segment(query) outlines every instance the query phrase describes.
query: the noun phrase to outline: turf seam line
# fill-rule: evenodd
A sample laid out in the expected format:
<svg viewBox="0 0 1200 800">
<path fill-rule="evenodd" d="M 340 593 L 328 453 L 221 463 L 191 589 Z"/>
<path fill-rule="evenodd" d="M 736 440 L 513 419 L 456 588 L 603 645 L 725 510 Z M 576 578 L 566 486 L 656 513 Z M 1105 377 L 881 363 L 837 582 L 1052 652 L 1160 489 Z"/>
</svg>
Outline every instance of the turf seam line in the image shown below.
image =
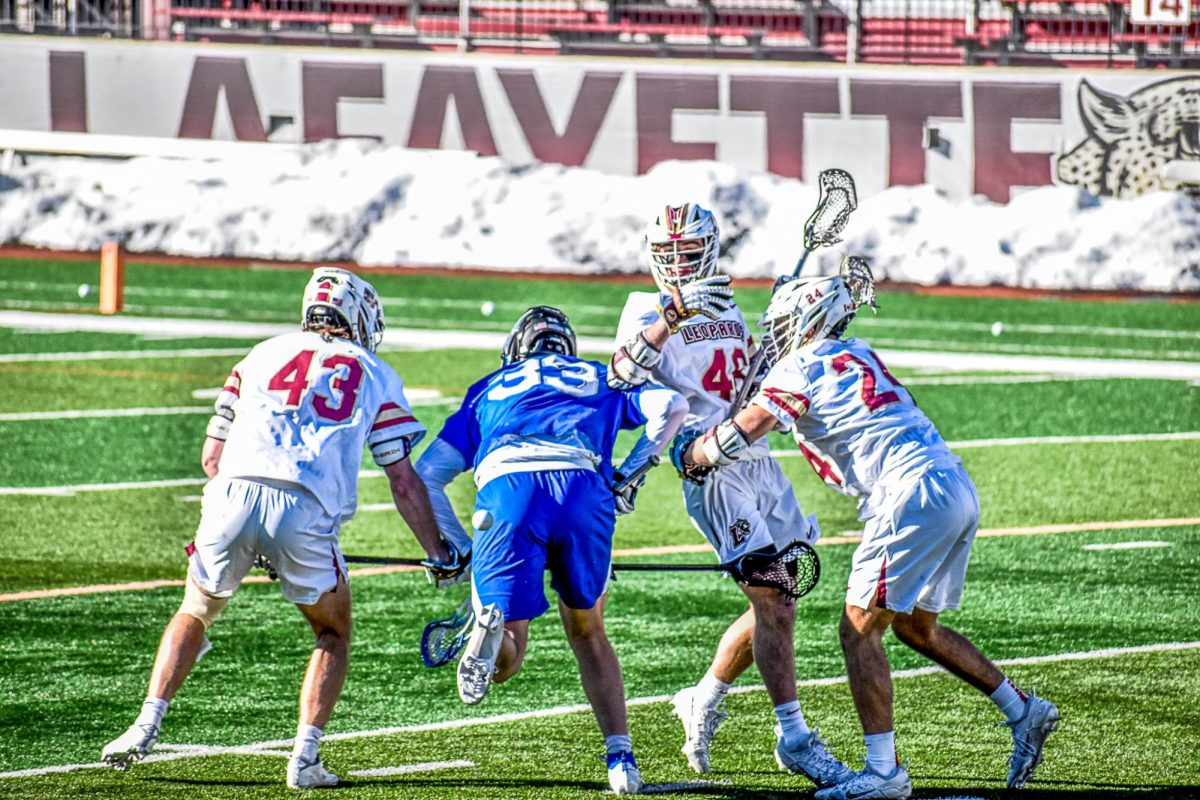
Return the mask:
<svg viewBox="0 0 1200 800">
<path fill-rule="evenodd" d="M 327 734 L 322 741 L 339 741 L 402 734 L 475 727 L 592 711 L 590 704 L 575 704 L 482 717 Z M 1200 648 L 1200 641 L 1165 643 L 1003 659 L 993 662 L 998 666 L 1024 666 L 1073 661 L 1093 660 L 1131 655 L 1180 651 Z M 161 762 L 200 757 L 242 754 L 250 755 L 292 746 L 294 739 L 288 738 L 231 746 L 191 746 L 186 750 L 163 753 L 153 753 L 145 758 L 143 763 Z M 0 773 L 0 779 L 30 777 L 88 769 L 112 768 L 103 761 L 79 764 L 59 765 Z M 942 674 L 946 671 L 937 665 L 892 672 L 893 680 Z M 843 675 L 797 681 L 798 688 L 840 685 L 847 682 L 847 677 Z M 636 706 L 670 702 L 671 694 L 627 699 L 626 706 Z M 731 693 L 741 694 L 766 690 L 763 685 L 731 688 Z"/>
</svg>

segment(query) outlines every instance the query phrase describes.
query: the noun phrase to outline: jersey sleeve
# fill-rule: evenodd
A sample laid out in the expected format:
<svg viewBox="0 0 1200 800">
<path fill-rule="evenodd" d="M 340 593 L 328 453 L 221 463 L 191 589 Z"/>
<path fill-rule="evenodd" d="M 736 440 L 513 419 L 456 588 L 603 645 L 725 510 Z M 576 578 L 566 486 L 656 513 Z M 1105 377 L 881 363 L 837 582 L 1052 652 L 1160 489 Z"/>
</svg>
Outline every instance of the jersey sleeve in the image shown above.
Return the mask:
<svg viewBox="0 0 1200 800">
<path fill-rule="evenodd" d="M 634 292 L 629 295 L 618 325 L 615 341 L 615 346 L 619 348 L 639 332 L 653 324 L 659 317 L 657 306 L 657 295 L 646 292 Z"/>
<path fill-rule="evenodd" d="M 382 402 L 372 424 L 366 441 L 378 466 L 386 466 L 404 460 L 424 436 L 427 430 L 415 417 L 410 409 L 404 394 L 402 380 L 389 366 L 385 365 L 382 372 L 385 389 Z"/>
<path fill-rule="evenodd" d="M 778 430 L 788 431 L 800 417 L 807 413 L 810 405 L 808 381 L 803 372 L 789 363 L 776 364 L 765 377 L 756 395 L 751 399 L 750 403 L 767 411 L 778 420 Z"/>
<path fill-rule="evenodd" d="M 462 456 L 467 465 L 473 464 L 480 444 L 478 425 L 475 415 L 475 407 L 479 396 L 486 387 L 488 378 L 484 378 L 469 388 L 460 407 L 448 417 L 437 437 L 455 448 Z"/>
<path fill-rule="evenodd" d="M 235 407 L 240 397 L 242 374 L 245 361 L 236 365 L 231 371 L 214 403 L 214 414 L 210 421 L 206 431 L 206 436 L 223 441 L 227 439 L 230 426 L 235 416 Z"/>
</svg>

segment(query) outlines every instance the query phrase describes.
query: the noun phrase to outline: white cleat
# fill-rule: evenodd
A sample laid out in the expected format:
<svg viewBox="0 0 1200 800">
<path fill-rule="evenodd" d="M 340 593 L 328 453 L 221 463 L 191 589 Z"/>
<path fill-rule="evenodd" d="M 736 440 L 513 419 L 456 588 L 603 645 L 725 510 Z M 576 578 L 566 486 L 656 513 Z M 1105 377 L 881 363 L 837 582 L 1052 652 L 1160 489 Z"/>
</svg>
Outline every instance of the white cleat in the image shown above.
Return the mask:
<svg viewBox="0 0 1200 800">
<path fill-rule="evenodd" d="M 1008 788 L 1017 789 L 1023 788 L 1043 759 L 1043 747 L 1047 736 L 1057 728 L 1060 718 L 1060 714 L 1056 706 L 1049 701 L 1035 695 L 1031 692 L 1028 698 L 1024 715 L 1017 722 L 1003 722 L 1012 729 L 1013 751 L 1009 759 L 1009 772 L 1006 784 Z"/>
<path fill-rule="evenodd" d="M 785 745 L 780 727 L 776 726 L 775 731 L 777 738 L 775 753 L 776 760 L 780 769 L 795 774 L 803 774 L 815 783 L 818 788 L 831 787 L 848 780 L 856 774 L 827 751 L 825 742 L 820 739 L 818 731 L 814 730 L 793 748 L 789 748 Z"/>
<path fill-rule="evenodd" d="M 837 785 L 818 790 L 815 794 L 816 800 L 906 800 L 912 794 L 912 784 L 906 769 L 900 764 L 888 775 L 881 775 L 873 771 L 867 764 L 861 772 L 850 772 L 850 777 Z"/>
<path fill-rule="evenodd" d="M 607 754 L 608 779 L 611 789 L 616 795 L 639 794 L 645 786 L 632 751 L 627 751 Z"/>
<path fill-rule="evenodd" d="M 324 768 L 318 754 L 311 756 L 291 756 L 288 761 L 286 783 L 289 788 L 296 789 L 304 789 L 321 788 L 337 786 L 339 782 L 338 776 L 329 772 Z"/>
<path fill-rule="evenodd" d="M 695 687 L 687 687 L 678 691 L 672 699 L 675 714 L 683 725 L 685 733 L 685 743 L 680 750 L 694 771 L 702 774 L 710 771 L 710 743 L 715 737 L 718 728 L 728 716 L 721 703 L 714 708 L 706 706 L 696 701 Z"/>
<path fill-rule="evenodd" d="M 135 724 L 119 737 L 106 745 L 102 752 L 102 760 L 119 771 L 127 771 L 135 762 L 140 761 L 150 753 L 157 741 L 159 730 L 157 726 L 149 724 Z"/>
<path fill-rule="evenodd" d="M 493 681 L 495 665 L 504 637 L 503 614 L 494 603 L 483 608 L 477 616 L 476 621 L 457 668 L 457 684 L 460 697 L 465 704 L 478 704 L 484 699 Z"/>
</svg>

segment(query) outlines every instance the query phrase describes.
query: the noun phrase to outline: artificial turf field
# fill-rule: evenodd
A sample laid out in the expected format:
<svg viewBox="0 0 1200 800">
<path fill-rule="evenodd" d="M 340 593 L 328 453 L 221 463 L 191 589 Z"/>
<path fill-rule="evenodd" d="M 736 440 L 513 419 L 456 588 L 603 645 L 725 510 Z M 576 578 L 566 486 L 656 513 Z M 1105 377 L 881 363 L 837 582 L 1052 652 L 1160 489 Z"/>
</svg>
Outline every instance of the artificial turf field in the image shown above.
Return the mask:
<svg viewBox="0 0 1200 800">
<path fill-rule="evenodd" d="M 2 259 L 0 268 L 0 527 L 0 797 L 236 798 L 283 795 L 284 758 L 295 723 L 295 696 L 311 644 L 307 626 L 267 582 L 247 582 L 210 634 L 215 645 L 171 706 L 157 755 L 125 774 L 95 768 L 101 746 L 129 724 L 141 700 L 158 636 L 180 600 L 178 585 L 17 599 L 42 590 L 182 579 L 202 481 L 198 457 L 212 395 L 240 354 L 267 333 L 229 328 L 232 323 L 295 324 L 305 273 L 278 268 L 130 265 L 125 314 L 99 323 L 94 313 L 96 266 L 73 260 Z M 856 321 L 850 331 L 871 341 L 958 451 L 981 491 L 983 531 L 973 550 L 964 609 L 946 617 L 1025 686 L 1054 699 L 1064 716 L 1026 797 L 1200 797 L 1200 565 L 1200 389 L 1178 376 L 1200 364 L 1200 304 L 1153 301 L 1094 302 L 882 293 L 880 316 Z M 421 667 L 416 642 L 424 622 L 452 611 L 466 590 L 435 592 L 411 571 L 353 578 L 356 626 L 351 673 L 322 750 L 327 764 L 345 780 L 336 797 L 583 798 L 606 788 L 601 744 L 555 615 L 535 621 L 525 669 L 476 708 L 458 702 L 452 670 Z M 771 707 L 753 670 L 742 677 L 714 749 L 712 774 L 695 777 L 678 752 L 683 735 L 664 698 L 701 676 L 722 629 L 745 607 L 734 584 L 711 575 L 623 573 L 609 598 L 609 631 L 624 668 L 635 746 L 646 780 L 686 797 L 779 797 L 810 794 L 806 781 L 775 770 Z M 470 382 L 498 365 L 498 348 L 440 350 L 442 331 L 503 332 L 527 305 L 550 302 L 565 309 L 585 337 L 610 337 L 632 284 L 520 278 L 382 274 L 371 277 L 383 297 L 390 330 L 423 329 L 422 350 L 388 348 L 383 354 L 422 400 L 416 414 L 434 431 Z M 893 641 L 899 747 L 920 797 L 1002 797 L 1009 736 L 991 703 Z M 824 580 L 798 607 L 797 668 L 806 716 L 853 767 L 862 749 L 836 640 L 836 624 L 856 526 L 853 501 L 826 490 L 787 438 L 772 440 L 805 508 L 821 519 Z M 628 558 L 711 561 L 682 510 L 676 476 L 660 467 L 616 532 L 618 551 L 669 545 L 683 552 Z M 360 513 L 342 532 L 345 553 L 412 556 L 418 552 L 368 459 L 360 489 Z M 1144 366 L 1149 379 L 1105 378 L 1063 373 L 1061 358 Z M 963 370 L 956 357 L 975 353 L 1043 359 Z M 737 299 L 751 321 L 765 303 L 767 289 L 742 288 Z M 469 517 L 471 486 L 464 477 L 451 488 L 460 514 Z M 943 366 L 897 367 L 902 353 L 924 353 Z"/>
</svg>

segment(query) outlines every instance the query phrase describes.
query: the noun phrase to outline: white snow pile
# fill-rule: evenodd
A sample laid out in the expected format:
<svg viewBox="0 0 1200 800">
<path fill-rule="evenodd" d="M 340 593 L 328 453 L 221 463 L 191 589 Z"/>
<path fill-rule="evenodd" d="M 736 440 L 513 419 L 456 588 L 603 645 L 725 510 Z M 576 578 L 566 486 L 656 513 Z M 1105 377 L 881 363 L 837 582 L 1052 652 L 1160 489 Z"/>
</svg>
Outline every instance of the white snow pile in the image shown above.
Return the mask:
<svg viewBox="0 0 1200 800">
<path fill-rule="evenodd" d="M 818 197 L 814 186 L 712 162 L 667 162 L 643 176 L 629 177 L 546 164 L 523 166 L 461 152 L 404 149 L 356 139 L 260 151 L 243 158 L 209 162 L 152 158 L 112 161 L 60 157 L 35 159 L 0 176 L 0 242 L 73 250 L 96 250 L 105 240 L 122 240 L 131 251 L 219 257 L 352 261 L 367 265 L 427 265 L 599 273 L 643 271 L 641 247 L 645 221 L 667 202 L 698 201 L 714 210 L 722 227 L 726 267 L 733 275 L 766 277 L 791 271 L 801 251 L 803 225 Z M 1163 192 L 1132 200 L 1098 199 L 1071 187 L 1047 187 L 1025 192 L 1004 207 L 981 199 L 952 201 L 931 186 L 895 187 L 861 201 L 838 246 L 815 252 L 809 270 L 831 273 L 847 251 L 868 257 L 880 278 L 919 283 L 1086 289 L 1200 291 L 1200 207 L 1185 195 Z"/>
</svg>

